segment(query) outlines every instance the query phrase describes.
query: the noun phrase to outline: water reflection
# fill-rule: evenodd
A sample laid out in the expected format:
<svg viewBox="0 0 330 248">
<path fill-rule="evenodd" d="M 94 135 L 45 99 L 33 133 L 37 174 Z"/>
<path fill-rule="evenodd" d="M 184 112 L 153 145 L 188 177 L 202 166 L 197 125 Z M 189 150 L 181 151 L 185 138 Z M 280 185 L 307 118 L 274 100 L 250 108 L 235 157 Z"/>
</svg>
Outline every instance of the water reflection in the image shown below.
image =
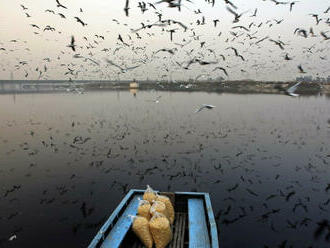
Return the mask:
<svg viewBox="0 0 330 248">
<path fill-rule="evenodd" d="M 130 188 L 144 188 L 147 183 L 160 190 L 169 191 L 210 191 L 219 228 L 222 247 L 325 247 L 329 245 L 326 239 L 329 232 L 323 221 L 328 219 L 329 201 L 330 126 L 328 122 L 330 115 L 330 103 L 326 97 L 306 97 L 292 98 L 282 95 L 254 95 L 139 91 L 136 98 L 132 92 L 89 92 L 85 94 L 32 94 L 16 95 L 16 104 L 10 95 L 0 95 L 0 175 L 1 185 L 0 247 L 20 247 L 24 246 L 49 247 L 85 247 L 100 226 Z M 204 103 L 215 105 L 215 109 L 195 113 L 195 108 Z M 13 234 L 17 234 L 17 240 L 7 241 Z M 158 103 L 150 101 L 162 95 Z M 323 226 L 321 231 L 315 232 Z"/>
</svg>

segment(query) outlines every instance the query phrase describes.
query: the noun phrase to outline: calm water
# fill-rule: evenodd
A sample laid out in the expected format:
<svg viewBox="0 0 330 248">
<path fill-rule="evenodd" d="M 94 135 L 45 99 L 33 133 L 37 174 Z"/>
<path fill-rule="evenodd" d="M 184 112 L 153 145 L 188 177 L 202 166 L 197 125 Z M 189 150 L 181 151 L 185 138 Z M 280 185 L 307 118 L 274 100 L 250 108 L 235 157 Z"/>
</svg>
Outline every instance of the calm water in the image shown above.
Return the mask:
<svg viewBox="0 0 330 248">
<path fill-rule="evenodd" d="M 306 97 L 292 98 L 282 95 L 242 95 L 197 93 L 139 92 L 135 98 L 130 92 L 89 92 L 85 94 L 44 94 L 0 95 L 0 247 L 86 247 L 104 221 L 130 188 L 144 188 L 147 183 L 161 191 L 205 191 L 210 193 L 219 228 L 221 248 L 243 247 L 330 247 L 330 230 L 326 229 L 315 236 L 319 223 L 330 218 L 330 100 L 324 97 Z M 194 113 L 197 106 L 204 103 L 216 105 L 215 109 Z M 162 96 L 159 103 L 152 102 L 158 95 Z M 9 242 L 8 240 L 15 233 L 18 239 Z"/>
</svg>

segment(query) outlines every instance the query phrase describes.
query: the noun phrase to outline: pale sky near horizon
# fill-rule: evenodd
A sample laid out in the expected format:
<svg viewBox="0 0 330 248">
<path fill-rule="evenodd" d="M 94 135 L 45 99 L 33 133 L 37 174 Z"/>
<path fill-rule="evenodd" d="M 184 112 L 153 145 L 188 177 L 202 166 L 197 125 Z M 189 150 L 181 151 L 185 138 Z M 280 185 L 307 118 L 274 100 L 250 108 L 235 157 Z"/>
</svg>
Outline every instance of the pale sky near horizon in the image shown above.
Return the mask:
<svg viewBox="0 0 330 248">
<path fill-rule="evenodd" d="M 293 11 L 289 12 L 289 5 L 276 5 L 270 0 L 231 0 L 238 7 L 237 13 L 245 12 L 238 23 L 233 23 L 234 16 L 226 10 L 226 5 L 223 0 L 216 0 L 214 8 L 203 0 L 195 0 L 191 3 L 184 0 L 181 12 L 176 8 L 168 8 L 166 3 L 156 4 L 157 11 L 148 5 L 143 14 L 138 6 L 138 1 L 130 1 L 129 18 L 124 13 L 125 0 L 63 0 L 59 1 L 68 9 L 58 8 L 55 0 L 18 0 L 8 1 L 0 0 L 0 79 L 9 79 L 12 71 L 15 79 L 96 79 L 170 79 L 182 80 L 196 77 L 202 73 L 201 79 L 223 77 L 231 80 L 242 79 L 273 80 L 291 80 L 298 76 L 305 75 L 325 77 L 329 76 L 330 60 L 330 40 L 325 40 L 319 33 L 323 32 L 330 37 L 330 12 L 324 13 L 330 5 L 330 1 L 318 0 L 302 0 L 293 5 Z M 156 12 L 162 13 L 162 20 L 170 19 L 182 22 L 188 27 L 187 32 L 177 24 L 163 27 L 155 26 L 137 32 L 141 39 L 131 30 L 141 28 L 141 23 L 150 24 L 159 21 Z M 188 70 L 181 68 L 194 58 L 209 62 L 216 62 L 216 64 L 202 65 L 195 63 L 189 66 Z M 140 66 L 121 74 L 118 68 L 107 63 L 106 58 L 123 68 Z M 308 39 L 293 33 L 296 28 L 306 29 L 308 35 Z M 73 34 L 76 40 L 76 53 L 67 47 Z M 177 48 L 174 55 L 165 52 L 153 53 L 162 48 L 170 49 Z M 268 39 L 281 40 L 284 44 L 284 51 Z M 88 25 L 84 27 L 73 18 L 79 16 Z M 240 55 L 244 57 L 245 61 L 235 55 L 233 50 L 227 47 L 235 47 Z M 197 25 L 196 21 L 205 16 L 206 25 Z M 227 78 L 221 70 L 212 71 L 217 67 L 224 67 L 228 73 Z M 173 42 L 170 41 L 169 29 L 177 29 L 173 35 Z M 318 14 L 321 21 L 316 26 L 316 19 L 309 14 Z M 307 74 L 300 74 L 297 65 L 302 65 Z M 233 27 L 241 25 L 247 28 L 253 22 L 249 31 Z M 119 34 L 129 46 L 124 45 L 117 39 Z M 56 31 L 43 31 L 47 25 L 53 27 Z M 269 38 L 257 45 L 255 42 L 265 37 Z M 220 19 L 216 28 L 213 23 L 213 19 Z M 289 61 L 283 60 L 286 54 L 293 59 Z M 251 17 L 256 8 L 258 9 L 256 17 Z M 309 32 L 310 28 L 314 30 L 315 38 Z M 285 19 L 278 25 L 274 19 L 278 20 Z M 53 10 L 55 14 L 44 11 L 48 9 Z M 190 42 L 183 47 L 176 45 Z M 73 58 L 74 54 L 79 54 L 80 58 Z M 201 14 L 193 13 L 200 8 Z M 64 14 L 66 18 L 61 18 L 58 13 Z M 200 42 L 206 42 L 202 49 Z M 94 35 L 104 36 L 104 40 Z M 28 8 L 24 11 L 21 4 Z M 36 24 L 39 28 L 34 27 L 30 24 Z M 224 55 L 225 60 L 219 55 Z"/>
</svg>

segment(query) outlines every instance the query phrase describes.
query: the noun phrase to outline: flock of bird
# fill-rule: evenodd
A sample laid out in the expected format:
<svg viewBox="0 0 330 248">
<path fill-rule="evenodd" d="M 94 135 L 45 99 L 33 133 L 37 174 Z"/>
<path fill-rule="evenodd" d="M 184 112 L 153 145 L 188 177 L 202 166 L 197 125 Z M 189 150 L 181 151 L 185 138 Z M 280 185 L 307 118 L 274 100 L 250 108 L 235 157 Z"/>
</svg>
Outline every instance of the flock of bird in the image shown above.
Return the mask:
<svg viewBox="0 0 330 248">
<path fill-rule="evenodd" d="M 256 243 L 256 235 L 248 231 L 253 229 L 270 236 L 258 241 L 264 248 L 271 247 L 322 247 L 330 241 L 330 224 L 328 220 L 330 185 L 326 176 L 329 171 L 329 132 L 323 123 L 319 123 L 311 106 L 306 106 L 313 121 L 294 128 L 288 117 L 281 124 L 265 112 L 255 117 L 258 128 L 245 121 L 249 116 L 239 112 L 227 119 L 211 114 L 205 122 L 196 115 L 187 115 L 177 118 L 178 104 L 171 107 L 172 115 L 158 109 L 163 105 L 159 104 L 152 110 L 142 111 L 135 105 L 126 108 L 126 115 L 113 108 L 113 116 L 104 119 L 96 117 L 94 112 L 88 117 L 76 120 L 74 116 L 61 116 L 51 125 L 45 121 L 30 120 L 22 124 L 10 119 L 0 122 L 0 160 L 3 165 L 0 169 L 0 177 L 4 178 L 0 197 L 4 212 L 0 217 L 0 226 L 9 228 L 0 233 L 0 247 L 10 244 L 34 242 L 28 235 L 33 235 L 31 215 L 43 224 L 53 221 L 60 234 L 67 235 L 68 230 L 84 239 L 80 244 L 86 245 L 109 214 L 109 206 L 113 207 L 131 187 L 151 184 L 160 189 L 170 191 L 182 188 L 194 191 L 209 191 L 212 195 L 212 200 L 224 247 L 244 246 L 244 240 L 237 240 L 237 230 L 248 233 Z M 127 32 L 89 33 L 91 24 L 84 17 L 86 10 L 79 8 L 76 15 L 71 14 L 69 4 L 56 0 L 51 8 L 41 12 L 66 22 L 74 21 L 78 29 L 86 30 L 83 35 L 70 34 L 57 55 L 45 57 L 35 65 L 35 61 L 29 57 L 24 58 L 24 51 L 33 53 L 28 42 L 19 38 L 0 42 L 0 54 L 7 58 L 13 55 L 15 73 L 22 72 L 25 79 L 49 79 L 51 70 L 61 70 L 61 74 L 71 81 L 93 74 L 99 79 L 111 79 L 115 76 L 147 77 L 151 66 L 156 66 L 158 79 L 171 78 L 173 72 L 194 74 L 194 82 L 205 76 L 220 76 L 228 79 L 238 73 L 248 75 L 252 72 L 285 69 L 292 61 L 297 74 L 305 74 L 315 69 L 314 58 L 327 64 L 330 38 L 326 30 L 330 25 L 330 7 L 319 13 L 312 13 L 306 17 L 316 22 L 310 26 L 303 25 L 293 30 L 286 30 L 299 41 L 313 44 L 297 52 L 294 48 L 294 43 L 287 38 L 265 32 L 275 27 L 286 28 L 286 19 L 275 19 L 259 20 L 260 9 L 242 10 L 232 0 L 206 0 L 205 4 L 211 8 L 220 4 L 224 4 L 224 10 L 232 17 L 229 30 L 223 28 L 221 18 L 212 19 L 200 8 L 194 9 L 194 2 L 189 0 L 162 0 L 155 2 L 122 2 L 124 18 L 131 18 L 133 9 L 143 15 L 149 14 L 153 19 L 129 28 L 125 21 L 111 19 L 112 24 L 121 29 L 128 28 Z M 38 7 L 22 4 L 18 6 L 29 22 L 28 29 L 43 42 L 43 34 L 63 35 L 61 28 L 35 20 L 30 10 L 38 11 Z M 262 0 L 275 8 L 284 8 L 293 15 L 296 7 L 303 1 L 292 1 Z M 182 13 L 187 11 L 196 18 L 193 22 L 186 22 L 167 16 L 166 8 Z M 300 81 L 287 89 L 277 88 L 290 96 L 297 96 Z M 168 43 L 154 49 L 153 41 L 158 36 L 166 37 Z M 215 105 L 203 104 L 194 113 L 214 109 Z M 27 203 L 40 210 L 40 214 L 30 213 L 24 207 Z M 0 67 L 4 71 L 12 69 L 12 64 L 2 59 Z M 158 103 L 168 100 L 158 96 L 146 102 Z M 204 34 L 206 28 L 214 30 L 215 37 L 211 38 Z M 290 239 L 303 234 L 311 241 Z M 265 122 L 264 115 L 270 117 L 265 128 L 257 122 Z M 322 64 L 320 75 L 326 72 L 328 68 Z M 11 140 L 11 135 L 15 136 L 16 127 L 20 137 Z M 76 237 L 70 241 L 72 248 L 76 245 Z M 23 215 L 31 222 L 22 223 Z M 14 173 L 18 174 L 21 180 L 15 181 Z M 237 117 L 242 115 L 246 118 L 237 122 Z M 11 165 L 13 161 L 23 166 L 17 167 Z M 38 219 L 47 216 L 45 223 Z M 108 42 L 115 35 L 115 43 Z M 45 238 L 54 241 L 51 234 Z M 38 186 L 34 186 L 33 180 L 38 181 Z M 21 56 L 16 58 L 17 48 Z M 266 51 L 270 58 L 264 58 Z M 61 218 L 53 220 L 52 215 Z M 66 55 L 71 60 L 66 63 Z M 319 142 L 313 142 L 316 136 Z M 17 127 L 24 126 L 24 130 Z"/>
<path fill-rule="evenodd" d="M 206 0 L 204 4 L 214 6 L 223 4 L 225 8 L 233 17 L 232 23 L 225 27 L 221 18 L 211 19 L 200 9 L 193 10 L 194 4 L 191 0 L 164 0 L 152 3 L 141 1 L 137 5 L 127 0 L 123 10 L 126 18 L 130 18 L 130 11 L 140 9 L 142 17 L 148 14 L 148 19 L 141 23 L 141 27 L 128 27 L 127 23 L 115 19 L 111 20 L 123 33 L 108 32 L 101 34 L 88 35 L 87 32 L 93 32 L 84 18 L 85 11 L 81 8 L 71 17 L 70 7 L 56 0 L 54 4 L 55 9 L 47 9 L 43 12 L 52 15 L 56 15 L 65 20 L 74 19 L 85 34 L 81 37 L 72 34 L 70 39 L 67 43 L 67 49 L 60 50 L 58 55 L 52 58 L 46 57 L 35 67 L 35 61 L 22 58 L 22 54 L 16 58 L 16 65 L 3 62 L 0 65 L 4 71 L 14 67 L 16 71 L 23 72 L 25 79 L 49 79 L 49 69 L 63 71 L 60 75 L 75 79 L 85 78 L 92 75 L 99 79 L 111 79 L 129 74 L 128 78 L 144 77 L 152 65 L 159 80 L 170 78 L 173 73 L 190 75 L 198 79 L 205 74 L 212 78 L 220 77 L 229 79 L 239 73 L 248 79 L 253 73 L 260 74 L 271 69 L 275 72 L 285 70 L 291 61 L 296 64 L 296 75 L 317 71 L 317 75 L 325 75 L 327 71 L 328 61 L 327 55 L 330 38 L 326 32 L 330 25 L 329 12 L 329 7 L 321 13 L 312 13 L 305 18 L 309 21 L 315 19 L 315 24 L 308 27 L 298 27 L 291 31 L 286 26 L 287 19 L 272 19 L 260 20 L 258 8 L 252 10 L 239 11 L 239 6 L 228 0 L 220 1 Z M 43 42 L 43 33 L 48 32 L 63 34 L 61 29 L 50 24 L 42 27 L 43 23 L 30 23 L 33 33 Z M 182 12 L 187 10 L 189 15 L 196 16 L 196 22 L 185 23 L 174 18 L 167 18 L 166 7 L 177 9 Z M 28 46 L 28 41 L 23 41 L 18 38 L 9 41 L 6 48 L 4 41 L 0 43 L 0 52 L 8 56 L 16 50 L 11 48 L 10 42 L 15 44 L 22 43 L 26 46 L 24 50 L 32 52 Z M 269 5 L 275 4 L 276 9 L 288 5 L 288 12 L 293 14 L 296 6 L 304 3 L 298 1 L 286 2 L 268 0 Z M 150 50 L 157 36 L 168 36 L 168 47 Z M 268 33 L 276 26 L 287 29 L 284 34 L 277 37 Z M 35 18 L 28 13 L 34 7 L 21 4 L 21 9 L 29 20 Z M 308 62 L 314 58 L 322 64 L 321 68 Z M 215 35 L 210 38 L 204 27 L 210 28 Z M 299 46 L 300 51 L 295 51 L 296 42 L 310 46 Z M 71 61 L 65 63 L 65 54 L 71 56 Z M 293 36 L 291 42 L 287 37 L 290 32 Z M 117 37 L 114 44 L 108 45 L 113 41 L 113 37 Z M 267 68 L 269 63 L 272 68 Z"/>
</svg>

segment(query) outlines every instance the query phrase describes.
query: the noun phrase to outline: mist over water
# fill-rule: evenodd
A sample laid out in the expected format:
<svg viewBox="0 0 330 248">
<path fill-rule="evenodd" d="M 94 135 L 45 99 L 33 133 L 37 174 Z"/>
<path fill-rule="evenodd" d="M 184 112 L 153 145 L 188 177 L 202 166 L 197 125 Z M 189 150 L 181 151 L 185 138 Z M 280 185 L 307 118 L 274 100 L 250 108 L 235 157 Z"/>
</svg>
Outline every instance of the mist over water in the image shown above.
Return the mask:
<svg viewBox="0 0 330 248">
<path fill-rule="evenodd" d="M 214 212 L 217 217 L 220 247 L 281 247 L 325 247 L 330 244 L 326 239 L 327 229 L 315 240 L 314 235 L 320 221 L 329 217 L 330 181 L 328 176 L 330 159 L 330 100 L 324 97 L 308 97 L 292 98 L 282 95 L 256 95 L 142 91 L 135 95 L 122 91 L 92 92 L 79 95 L 63 93 L 41 94 L 0 95 L 0 210 L 0 247 L 86 247 L 106 219 L 114 209 L 128 190 L 132 188 L 144 188 L 148 184 L 161 191 L 201 191 L 210 193 Z M 214 104 L 216 108 L 195 113 L 196 108 L 203 103 Z M 8 239 L 14 233 L 18 238 L 10 243 Z M 161 95 L 159 103 L 152 101 Z"/>
</svg>

